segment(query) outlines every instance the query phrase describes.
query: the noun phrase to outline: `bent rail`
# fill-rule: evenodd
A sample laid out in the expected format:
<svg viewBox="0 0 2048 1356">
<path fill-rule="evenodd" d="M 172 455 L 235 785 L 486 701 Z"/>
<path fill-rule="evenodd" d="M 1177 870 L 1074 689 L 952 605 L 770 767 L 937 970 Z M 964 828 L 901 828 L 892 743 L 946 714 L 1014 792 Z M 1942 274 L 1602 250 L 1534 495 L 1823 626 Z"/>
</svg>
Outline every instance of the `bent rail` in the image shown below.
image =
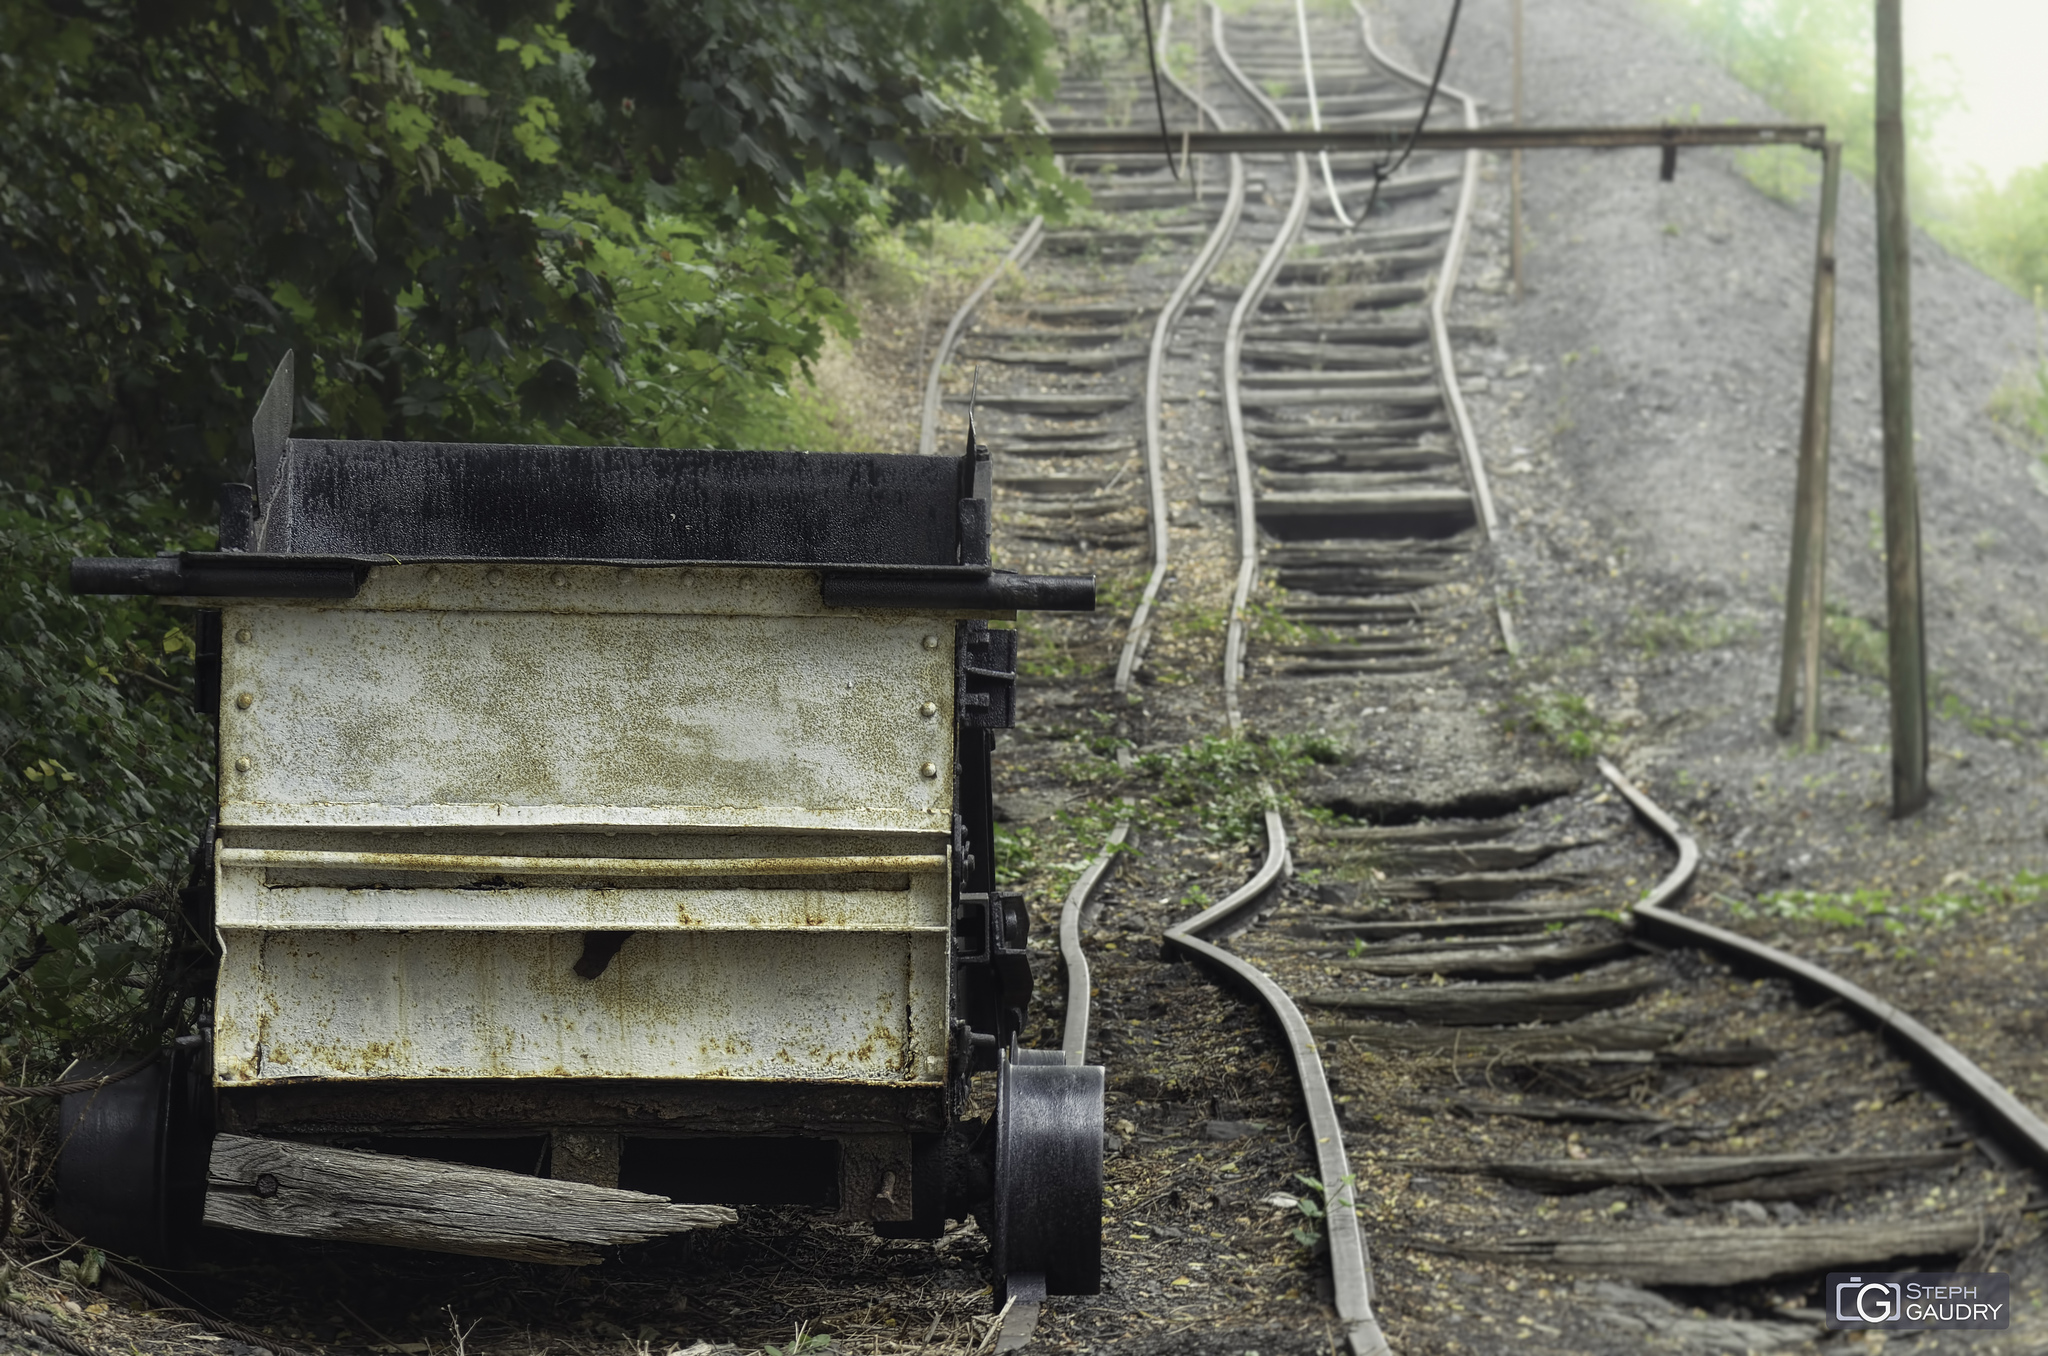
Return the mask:
<svg viewBox="0 0 2048 1356">
<path fill-rule="evenodd" d="M 1599 760 L 1600 770 L 1644 819 L 1677 848 L 1681 860 L 1634 908 L 1635 927 L 1643 936 L 1666 943 L 1698 946 L 1717 951 L 1741 967 L 1790 980 L 1859 1014 L 1908 1058 L 1993 1127 L 2007 1148 L 2037 1168 L 2048 1168 L 2048 1123 L 1960 1050 L 1896 1006 L 1833 972 L 1754 939 L 1684 916 L 1671 907 L 1690 890 L 1700 859 L 1697 843 L 1672 818 L 1605 758 Z"/>
</svg>

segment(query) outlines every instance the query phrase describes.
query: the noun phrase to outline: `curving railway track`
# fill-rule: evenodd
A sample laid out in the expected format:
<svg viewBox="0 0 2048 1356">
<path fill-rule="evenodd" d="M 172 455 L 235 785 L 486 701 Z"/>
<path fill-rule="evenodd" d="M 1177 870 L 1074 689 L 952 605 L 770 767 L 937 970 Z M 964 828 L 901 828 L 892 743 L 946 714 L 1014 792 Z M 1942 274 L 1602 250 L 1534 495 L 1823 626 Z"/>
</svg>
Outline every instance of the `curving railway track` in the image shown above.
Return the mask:
<svg viewBox="0 0 2048 1356">
<path fill-rule="evenodd" d="M 1920 1041 L 1890 1008 L 1809 965 L 1687 920 L 1677 910 L 1698 860 L 1690 838 L 1605 761 L 1574 789 L 1377 822 L 1288 824 L 1268 809 L 1261 857 L 1221 901 L 1162 930 L 1168 956 L 1196 960 L 1267 1008 L 1292 1059 L 1298 1124 L 1327 1198 L 1326 1298 L 1352 1351 L 1521 1350 L 1791 1350 L 1819 1337 L 1815 1277 L 1828 1269 L 1948 1258 L 1986 1267 L 2010 1236 L 2024 1192 L 2011 1155 L 2048 1157 L 2048 1128 L 1947 1047 Z M 1234 157 L 1207 176 L 1220 201 L 1206 211 L 1158 165 L 1075 164 L 1109 211 L 1150 210 L 1150 227 L 1098 231 L 1097 252 L 1155 231 L 1140 262 L 1179 266 L 1176 283 L 1141 276 L 1119 338 L 1098 332 L 1095 347 L 1128 353 L 1127 402 L 1068 427 L 1124 452 L 1119 473 L 1070 490 L 1064 531 L 1045 532 L 1047 481 L 1011 501 L 1005 521 L 1111 571 L 1116 551 L 1150 554 L 1127 611 L 1093 619 L 1095 663 L 1115 652 L 1116 728 L 1141 749 L 1219 729 L 1238 737 L 1341 709 L 1400 713 L 1427 684 L 1477 690 L 1503 677 L 1515 647 L 1512 619 L 1488 585 L 1494 509 L 1456 370 L 1461 331 L 1449 316 L 1480 174 L 1477 154 L 1417 157 L 1383 181 L 1373 156 Z M 1274 10 L 1206 18 L 1201 116 L 1215 126 L 1339 127 L 1478 126 L 1478 103 L 1388 55 L 1367 22 Z M 1145 684 L 1160 617 L 1222 575 L 1230 590 L 1226 630 L 1200 697 Z M 1071 996 L 1084 993 L 1128 819 L 1071 891 L 1059 928 Z M 1036 410 L 1112 384 L 974 345 L 984 333 L 1022 341 L 1010 308 L 978 317 L 961 352 L 1030 369 Z M 990 433 L 999 457 L 1057 441 L 1023 425 Z M 1087 1048 L 1088 1010 L 1070 1004 L 1063 1029 L 1068 1050 Z M 1064 94 L 1059 112 L 1077 126 L 1103 106 Z M 1119 537 L 1084 529 L 1118 512 Z M 1184 417 L 1161 417 L 1179 391 Z"/>
</svg>

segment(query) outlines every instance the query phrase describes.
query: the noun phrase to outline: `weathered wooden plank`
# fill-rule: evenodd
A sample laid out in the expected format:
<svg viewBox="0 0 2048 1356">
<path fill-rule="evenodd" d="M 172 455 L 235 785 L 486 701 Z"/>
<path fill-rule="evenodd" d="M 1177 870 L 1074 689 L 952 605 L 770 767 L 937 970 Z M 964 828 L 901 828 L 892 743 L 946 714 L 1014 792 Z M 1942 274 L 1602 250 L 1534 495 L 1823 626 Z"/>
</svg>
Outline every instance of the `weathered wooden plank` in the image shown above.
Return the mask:
<svg viewBox="0 0 2048 1356">
<path fill-rule="evenodd" d="M 1394 989 L 1316 990 L 1304 996 L 1309 1005 L 1448 1026 L 1502 1025 L 1562 1021 L 1626 1004 L 1662 983 L 1661 973 L 1653 966 L 1572 982 L 1560 981 Z"/>
<path fill-rule="evenodd" d="M 1421 321 L 1347 319 L 1343 322 L 1295 321 L 1265 318 L 1246 331 L 1249 342 L 1284 341 L 1306 341 L 1321 345 L 1360 343 L 1395 344 L 1425 340 L 1430 336 L 1426 325 Z M 1495 322 L 1454 323 L 1450 328 L 1454 338 L 1489 340 L 1498 332 Z"/>
<path fill-rule="evenodd" d="M 1283 473 L 1346 472 L 1443 472 L 1456 468 L 1456 460 L 1448 452 L 1438 449 L 1389 447 L 1360 449 L 1346 442 L 1332 445 L 1312 444 L 1302 448 L 1261 446 L 1252 458 L 1261 469 Z"/>
<path fill-rule="evenodd" d="M 1415 1054 L 1447 1054 L 1492 1058 L 1511 1055 L 1663 1051 L 1678 1044 L 1686 1034 L 1683 1025 L 1655 1022 L 1604 1022 L 1563 1025 L 1537 1030 L 1492 1030 L 1360 1021 L 1330 1021 L 1311 1024 L 1317 1038 L 1354 1039 L 1372 1047 Z"/>
<path fill-rule="evenodd" d="M 1381 919 L 1365 915 L 1347 916 L 1352 920 L 1343 922 L 1313 921 L 1300 928 L 1303 933 L 1337 940 L 1349 938 L 1389 938 L 1413 935 L 1425 937 L 1510 931 L 1529 928 L 1535 920 L 1527 913 L 1490 915 L 1473 915 L 1415 920 Z M 1557 918 L 1568 921 L 1601 917 L 1590 912 L 1557 914 Z"/>
<path fill-rule="evenodd" d="M 1245 409 L 1265 409 L 1298 406 L 1347 405 L 1380 405 L 1404 408 L 1433 407 L 1441 402 L 1441 390 L 1434 386 L 1380 386 L 1361 384 L 1327 384 L 1316 387 L 1258 387 L 1247 385 L 1242 392 L 1241 403 Z"/>
<path fill-rule="evenodd" d="M 1427 299 L 1429 289 L 1422 283 L 1391 283 L 1387 284 L 1354 284 L 1336 288 L 1323 284 L 1271 287 L 1261 301 L 1261 309 L 1284 312 L 1297 306 L 1326 305 L 1336 298 L 1351 306 L 1393 306 L 1417 303 Z"/>
<path fill-rule="evenodd" d="M 1340 283 L 1350 277 L 1373 276 L 1392 270 L 1439 267 L 1444 259 L 1440 249 L 1391 249 L 1291 261 L 1283 264 L 1278 276 L 1282 281 L 1325 280 Z"/>
<path fill-rule="evenodd" d="M 1421 434 L 1439 432 L 1449 428 L 1448 421 L 1440 414 L 1419 417 L 1395 419 L 1369 419 L 1318 422 L 1270 420 L 1246 418 L 1246 431 L 1255 437 L 1287 439 L 1313 434 L 1333 438 L 1343 437 L 1408 439 Z"/>
<path fill-rule="evenodd" d="M 1489 1175 L 1527 1189 L 1558 1194 L 1581 1192 L 1608 1186 L 1635 1185 L 1667 1188 L 1709 1188 L 1699 1193 L 1709 1199 L 1789 1199 L 1816 1196 L 1879 1179 L 1950 1166 L 1963 1157 L 1964 1149 L 1950 1149 L 1852 1154 L 1695 1155 L 1649 1157 L 1523 1160 L 1429 1164 L 1431 1170 Z"/>
<path fill-rule="evenodd" d="M 961 349 L 959 356 L 964 359 L 988 361 L 1002 364 L 1060 368 L 1082 371 L 1105 371 L 1143 359 L 1147 352 L 1141 347 L 1124 347 L 1105 349 L 1015 349 L 986 347 Z"/>
<path fill-rule="evenodd" d="M 1481 844 L 1411 845 L 1387 849 L 1387 860 L 1409 871 L 1436 869 L 1491 872 L 1526 869 L 1559 853 L 1590 845 L 1584 841 L 1567 840 L 1545 843 L 1522 844 L 1491 842 Z"/>
<path fill-rule="evenodd" d="M 1411 489 L 1388 489 L 1370 492 L 1300 494 L 1281 492 L 1261 495 L 1256 503 L 1260 515 L 1283 514 L 1301 516 L 1399 515 L 1452 516 L 1471 516 L 1470 496 L 1462 489 L 1416 487 Z"/>
<path fill-rule="evenodd" d="M 1310 370 L 1262 371 L 1246 374 L 1245 387 L 1271 390 L 1331 387 L 1345 389 L 1381 389 L 1389 387 L 1425 387 L 1434 392 L 1434 370 L 1427 365 L 1412 365 L 1370 370 L 1332 370 L 1320 368 Z"/>
<path fill-rule="evenodd" d="M 1617 938 L 1585 942 L 1491 947 L 1483 950 L 1458 948 L 1390 955 L 1372 955 L 1329 962 L 1337 968 L 1385 976 L 1414 976 L 1440 974 L 1445 976 L 1530 975 L 1542 972 L 1566 970 L 1620 957 L 1630 950 L 1629 940 Z"/>
<path fill-rule="evenodd" d="M 1071 439 L 1062 437 L 1029 439 L 1013 435 L 1005 439 L 996 459 L 999 465 L 1010 458 L 1093 457 L 1128 453 L 1135 450 L 1135 440 L 1124 438 L 1103 438 Z"/>
<path fill-rule="evenodd" d="M 1409 346 L 1421 344 L 1427 336 L 1420 327 L 1413 327 L 1413 334 L 1403 332 L 1380 343 L 1321 343 L 1309 341 L 1276 340 L 1263 343 L 1246 343 L 1242 350 L 1243 361 L 1289 367 L 1312 367 L 1324 371 L 1353 370 L 1391 371 L 1411 367 L 1417 355 L 1409 351 Z"/>
<path fill-rule="evenodd" d="M 1289 662 L 1275 671 L 1282 675 L 1305 676 L 1352 673 L 1413 673 L 1437 671 L 1449 667 L 1453 661 L 1451 656 L 1445 655 L 1432 658 L 1413 658 L 1409 659 L 1365 657 L 1354 659 L 1312 659 Z"/>
<path fill-rule="evenodd" d="M 1131 322 L 1150 314 L 1149 308 L 1134 304 L 1098 302 L 1079 303 L 1044 303 L 1032 305 L 1024 309 L 1031 317 L 1042 319 L 1075 320 L 1093 320 L 1107 324 Z"/>
<path fill-rule="evenodd" d="M 375 1243 L 437 1251 L 583 1266 L 602 1260 L 597 1248 L 734 1222 L 737 1214 L 727 1206 L 672 1203 L 660 1196 L 479 1167 L 267 1139 L 220 1135 L 213 1142 L 204 1219 L 208 1225 L 263 1233 Z"/>
<path fill-rule="evenodd" d="M 1602 1234 L 1523 1237 L 1450 1243 L 1413 1239 L 1409 1246 L 1472 1260 L 1532 1264 L 1548 1269 L 1600 1273 L 1651 1284 L 1726 1286 L 1786 1276 L 1859 1268 L 1883 1269 L 1889 1261 L 1956 1256 L 1977 1247 L 1985 1238 L 1985 1220 L 1974 1212 L 1898 1220 L 1805 1224 L 1779 1227 L 1679 1226 L 1613 1230 Z"/>
<path fill-rule="evenodd" d="M 1551 1122 L 1614 1122 L 1628 1124 L 1671 1124 L 1672 1118 L 1642 1109 L 1581 1102 L 1564 1102 L 1527 1098 L 1512 1103 L 1472 1097 L 1454 1097 L 1446 1100 L 1445 1107 L 1477 1116 L 1500 1116 Z"/>
<path fill-rule="evenodd" d="M 948 403 L 962 405 L 973 403 L 988 410 L 1058 417 L 1078 417 L 1109 412 L 1130 404 L 1134 397 L 1128 391 L 1099 394 L 1040 393 L 1010 394 L 984 393 L 977 395 L 962 394 L 946 397 Z"/>
<path fill-rule="evenodd" d="M 1498 838 L 1499 827 L 1483 824 L 1420 824 L 1396 826 L 1338 826 L 1312 829 L 1307 836 L 1317 840 L 1328 839 L 1390 844 L 1458 844 L 1489 841 Z"/>
</svg>

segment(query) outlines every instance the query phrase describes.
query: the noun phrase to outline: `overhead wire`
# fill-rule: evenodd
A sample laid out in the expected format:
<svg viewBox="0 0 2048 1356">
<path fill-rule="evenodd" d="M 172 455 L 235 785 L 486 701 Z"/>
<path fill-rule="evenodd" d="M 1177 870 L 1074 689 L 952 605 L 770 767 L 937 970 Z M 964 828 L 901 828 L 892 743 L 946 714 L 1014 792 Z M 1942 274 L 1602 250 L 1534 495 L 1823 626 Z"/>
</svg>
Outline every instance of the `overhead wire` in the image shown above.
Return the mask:
<svg viewBox="0 0 2048 1356">
<path fill-rule="evenodd" d="M 1364 209 L 1360 214 L 1361 221 L 1370 216 L 1384 182 L 1401 168 L 1412 154 L 1420 133 L 1429 117 L 1444 74 L 1462 6 L 1462 0 L 1453 0 L 1452 6 L 1436 64 L 1423 106 L 1401 152 L 1390 164 L 1383 161 L 1373 165 L 1373 184 Z"/>
<path fill-rule="evenodd" d="M 1146 48 L 1163 150 L 1169 169 L 1176 181 L 1181 177 L 1179 168 L 1174 159 L 1173 146 L 1165 115 L 1160 73 L 1148 0 L 1139 0 L 1145 30 Z"/>
</svg>

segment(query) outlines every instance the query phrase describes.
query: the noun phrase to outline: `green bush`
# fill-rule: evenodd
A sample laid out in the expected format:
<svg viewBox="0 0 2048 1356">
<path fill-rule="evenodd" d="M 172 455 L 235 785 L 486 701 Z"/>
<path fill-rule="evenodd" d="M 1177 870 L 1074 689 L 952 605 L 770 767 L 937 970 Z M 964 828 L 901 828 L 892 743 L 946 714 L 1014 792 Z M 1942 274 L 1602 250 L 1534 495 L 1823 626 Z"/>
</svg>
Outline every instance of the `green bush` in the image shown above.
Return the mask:
<svg viewBox="0 0 2048 1356">
<path fill-rule="evenodd" d="M 1930 228 L 1943 243 L 1997 279 L 2037 299 L 2048 286 L 2048 164 L 2015 172 L 2003 188 L 1994 187 L 1980 172 L 1967 179 L 1944 219 L 1934 222 Z"/>
<path fill-rule="evenodd" d="M 27 488 L 0 487 L 0 577 L 6 645 L 0 656 L 0 1057 L 11 1071 L 51 1074 L 66 1054 L 140 1041 L 168 1017 L 152 983 L 152 957 L 167 935 L 186 855 L 206 826 L 213 781 L 211 729 L 191 702 L 193 644 L 190 623 L 141 598 L 73 598 L 66 579 L 73 555 L 145 554 L 181 546 L 210 546 L 164 495 L 133 494 L 95 502 L 82 492 Z"/>
</svg>

